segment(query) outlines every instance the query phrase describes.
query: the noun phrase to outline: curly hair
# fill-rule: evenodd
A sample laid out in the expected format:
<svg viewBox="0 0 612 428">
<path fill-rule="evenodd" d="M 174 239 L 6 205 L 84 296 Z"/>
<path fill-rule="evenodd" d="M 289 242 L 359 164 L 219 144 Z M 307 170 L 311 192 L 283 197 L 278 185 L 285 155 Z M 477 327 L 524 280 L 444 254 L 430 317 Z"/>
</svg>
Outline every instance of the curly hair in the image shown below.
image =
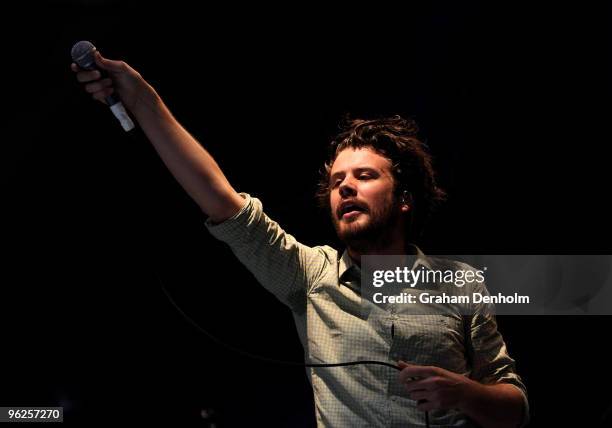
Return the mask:
<svg viewBox="0 0 612 428">
<path fill-rule="evenodd" d="M 392 173 L 395 181 L 394 194 L 397 198 L 406 190 L 412 195 L 412 206 L 409 233 L 417 235 L 421 234 L 428 219 L 433 211 L 446 197 L 446 193 L 437 184 L 431 156 L 426 145 L 417 138 L 418 127 L 415 121 L 411 119 L 405 119 L 399 116 L 368 120 L 346 118 L 341 127 L 342 131 L 331 141 L 329 157 L 321 171 L 316 196 L 319 206 L 329 212 L 330 208 L 330 186 L 329 182 L 332 165 L 340 152 L 348 148 L 356 149 L 361 148 L 368 148 L 390 160 L 392 165 Z"/>
</svg>

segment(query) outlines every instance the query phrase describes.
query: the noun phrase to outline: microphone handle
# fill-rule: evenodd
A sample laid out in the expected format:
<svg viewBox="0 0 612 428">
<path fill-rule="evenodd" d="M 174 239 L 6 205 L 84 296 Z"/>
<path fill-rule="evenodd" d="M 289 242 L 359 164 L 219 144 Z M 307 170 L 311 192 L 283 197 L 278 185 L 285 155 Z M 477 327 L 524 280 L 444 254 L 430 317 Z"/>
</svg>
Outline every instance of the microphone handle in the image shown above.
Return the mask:
<svg viewBox="0 0 612 428">
<path fill-rule="evenodd" d="M 113 114 L 119 121 L 123 129 L 127 132 L 135 128 L 135 124 L 129 116 L 122 102 L 111 95 L 105 98 L 105 101 L 108 103 Z"/>
</svg>

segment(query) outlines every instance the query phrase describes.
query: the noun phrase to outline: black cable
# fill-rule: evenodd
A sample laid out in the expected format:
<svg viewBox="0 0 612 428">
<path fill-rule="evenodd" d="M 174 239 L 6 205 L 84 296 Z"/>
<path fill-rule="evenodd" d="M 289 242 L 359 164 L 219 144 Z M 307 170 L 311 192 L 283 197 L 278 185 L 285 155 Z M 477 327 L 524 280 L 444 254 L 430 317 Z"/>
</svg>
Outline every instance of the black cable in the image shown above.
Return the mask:
<svg viewBox="0 0 612 428">
<path fill-rule="evenodd" d="M 158 281 L 160 282 L 163 292 L 174 307 L 188 322 L 211 340 L 235 353 L 240 354 L 249 358 L 278 365 L 285 365 L 303 367 L 329 367 L 348 366 L 362 364 L 373 364 L 386 366 L 398 370 L 402 370 L 397 366 L 386 362 L 365 360 L 339 363 L 305 363 L 275 359 L 251 353 L 235 347 L 217 338 L 202 327 L 181 309 L 168 292 L 161 281 L 158 276 Z"/>
<path fill-rule="evenodd" d="M 221 346 L 246 357 L 268 363 L 279 365 L 306 367 L 331 367 L 350 366 L 363 364 L 380 365 L 388 367 L 400 371 L 402 370 L 399 366 L 380 361 L 368 360 L 353 361 L 337 363 L 305 363 L 275 359 L 251 353 L 235 347 L 221 340 L 203 328 L 181 309 L 166 289 L 159 275 L 155 273 L 162 290 L 172 305 L 180 314 L 187 321 L 199 331 L 211 340 Z M 425 410 L 425 426 L 429 428 L 429 421 L 428 412 Z"/>
</svg>

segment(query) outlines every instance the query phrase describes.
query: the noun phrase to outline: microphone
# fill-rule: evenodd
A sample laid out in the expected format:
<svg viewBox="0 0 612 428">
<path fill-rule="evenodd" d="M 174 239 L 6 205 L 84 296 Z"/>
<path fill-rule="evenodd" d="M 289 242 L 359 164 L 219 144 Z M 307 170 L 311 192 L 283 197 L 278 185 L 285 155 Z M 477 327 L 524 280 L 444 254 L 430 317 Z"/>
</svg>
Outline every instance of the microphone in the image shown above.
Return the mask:
<svg viewBox="0 0 612 428">
<path fill-rule="evenodd" d="M 79 41 L 72 47 L 71 52 L 72 60 L 81 68 L 85 70 L 94 70 L 98 69 L 95 62 L 95 55 L 96 48 L 90 41 Z M 121 101 L 116 97 L 111 94 L 104 99 L 110 107 L 110 109 L 114 115 L 119 121 L 122 127 L 126 132 L 131 130 L 135 127 L 134 123 L 130 117 Z"/>
</svg>

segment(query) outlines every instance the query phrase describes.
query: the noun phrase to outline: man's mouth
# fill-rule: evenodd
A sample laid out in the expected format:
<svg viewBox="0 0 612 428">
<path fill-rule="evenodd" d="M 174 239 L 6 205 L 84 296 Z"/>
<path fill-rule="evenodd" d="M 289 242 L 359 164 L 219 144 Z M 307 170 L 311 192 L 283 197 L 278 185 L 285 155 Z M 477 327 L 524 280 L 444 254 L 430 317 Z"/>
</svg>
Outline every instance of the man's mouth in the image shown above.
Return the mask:
<svg viewBox="0 0 612 428">
<path fill-rule="evenodd" d="M 366 209 L 358 204 L 349 203 L 342 206 L 339 212 L 339 217 L 343 219 L 350 219 L 357 216 L 366 211 Z"/>
<path fill-rule="evenodd" d="M 355 217 L 356 217 L 362 213 L 362 211 L 354 210 L 353 211 L 347 212 L 342 215 L 342 219 L 347 220 L 351 219 Z"/>
</svg>

